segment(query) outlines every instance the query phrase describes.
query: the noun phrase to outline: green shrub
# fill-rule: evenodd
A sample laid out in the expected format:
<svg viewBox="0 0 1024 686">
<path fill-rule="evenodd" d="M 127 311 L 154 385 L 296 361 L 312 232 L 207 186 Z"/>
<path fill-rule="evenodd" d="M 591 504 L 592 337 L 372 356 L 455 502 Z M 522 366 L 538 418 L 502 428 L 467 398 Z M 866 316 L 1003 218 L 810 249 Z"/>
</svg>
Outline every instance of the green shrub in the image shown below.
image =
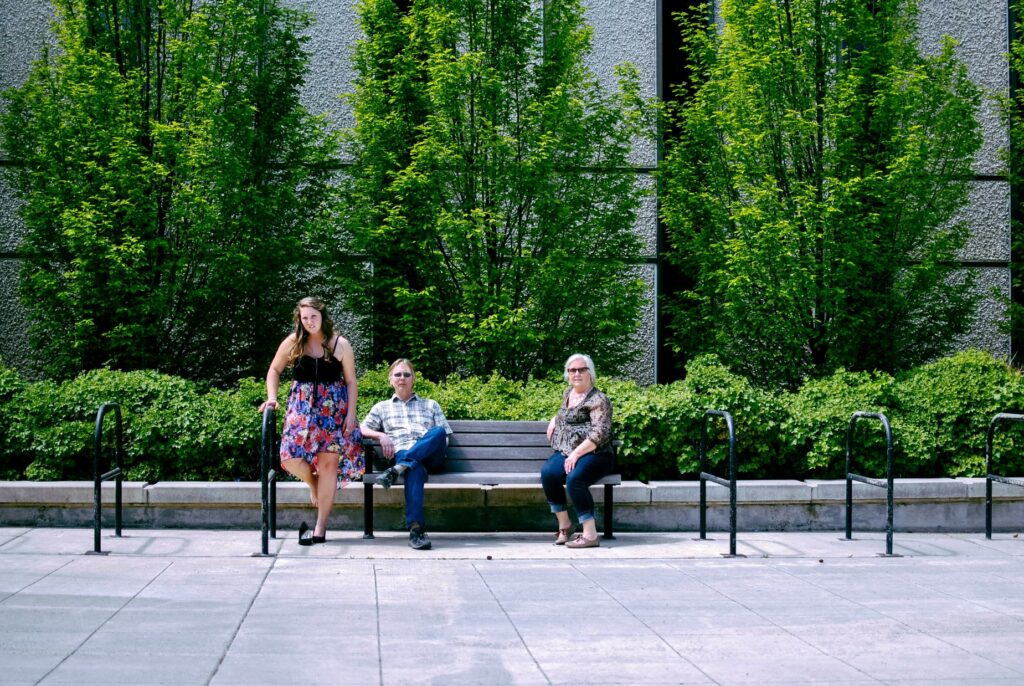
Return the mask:
<svg viewBox="0 0 1024 686">
<path fill-rule="evenodd" d="M 894 382 L 891 376 L 884 373 L 850 372 L 839 370 L 831 376 L 806 382 L 798 391 L 784 396 L 786 418 L 781 427 L 781 434 L 796 453 L 803 456 L 803 465 L 796 471 L 806 477 L 831 478 L 845 478 L 846 437 L 851 417 L 855 411 L 882 412 L 892 421 L 890 408 Z M 853 471 L 867 475 L 885 474 L 886 465 L 884 432 L 879 423 L 860 419 L 855 426 Z"/>
<path fill-rule="evenodd" d="M 15 404 L 9 401 L 27 385 L 16 371 L 0 364 L 0 480 L 11 480 L 19 478 L 27 467 L 29 462 L 28 454 L 14 449 L 15 444 L 11 429 L 16 419 L 12 414 Z"/>
<path fill-rule="evenodd" d="M 359 380 L 358 389 L 357 413 L 362 420 L 375 403 L 391 397 L 393 390 L 390 386 L 388 380 L 387 366 L 383 365 L 375 369 L 365 372 Z M 424 388 L 423 379 L 417 379 L 417 392 L 423 393 Z M 287 394 L 283 388 L 279 396 L 283 407 Z"/>
<path fill-rule="evenodd" d="M 26 385 L 2 405 L 12 433 L 4 448 L 6 463 L 16 465 L 26 464 L 20 472 L 29 479 L 92 479 L 95 421 L 98 408 L 106 402 L 117 402 L 121 407 L 126 478 L 133 480 L 255 478 L 257 472 L 254 456 L 258 447 L 260 419 L 255 410 L 263 393 L 262 383 L 244 380 L 236 391 L 207 390 L 190 381 L 150 371 L 123 372 L 93 370 L 61 384 L 45 381 Z M 105 471 L 113 464 L 114 414 L 108 413 L 103 430 L 104 448 L 100 470 Z"/>
<path fill-rule="evenodd" d="M 967 351 L 908 371 L 898 376 L 894 390 L 896 400 L 892 413 L 900 418 L 901 440 L 903 444 L 897 470 L 900 476 L 983 476 L 986 431 L 993 416 L 1000 412 L 1020 413 L 1024 408 L 1024 389 L 1019 371 L 983 352 Z M 1003 473 L 1024 473 L 1024 458 L 1014 446 L 1024 446 L 1021 424 L 1000 426 L 993 450 L 999 454 L 999 470 Z"/>
<path fill-rule="evenodd" d="M 684 462 L 682 455 L 696 455 L 696 438 L 689 429 L 693 426 L 692 417 L 697 413 L 688 388 L 681 382 L 660 386 L 641 387 L 632 382 L 617 381 L 607 384 L 607 393 L 613 406 L 615 437 L 623 442 L 618 454 L 618 468 L 626 477 L 647 481 L 678 479 Z"/>
<path fill-rule="evenodd" d="M 257 453 L 259 449 L 261 418 L 255 410 L 265 397 L 265 385 L 255 380 L 241 380 L 237 389 L 229 391 L 213 390 L 199 397 L 193 410 L 198 433 L 188 438 L 183 433 L 172 464 L 176 479 L 193 480 L 215 480 L 228 478 L 255 480 L 259 478 Z M 278 415 L 283 422 L 283 411 Z"/>
<path fill-rule="evenodd" d="M 533 380 L 525 382 L 509 380 L 495 374 L 487 378 L 477 377 L 461 378 L 453 375 L 442 382 L 435 382 L 421 375 L 417 376 L 416 391 L 419 395 L 437 400 L 449 419 L 466 419 L 521 420 L 546 421 L 556 412 L 564 385 L 552 380 Z M 359 414 L 363 418 L 374 403 L 391 397 L 393 391 L 388 382 L 386 365 L 366 373 L 359 379 Z"/>
<path fill-rule="evenodd" d="M 691 415 L 694 423 L 686 430 L 699 444 L 700 426 L 704 411 L 709 409 L 726 410 L 733 416 L 737 445 L 738 473 L 749 478 L 766 478 L 783 475 L 792 475 L 797 468 L 794 456 L 786 443 L 781 440 L 780 430 L 785 418 L 785 408 L 777 396 L 755 387 L 746 379 L 729 371 L 713 354 L 696 357 L 687 366 L 686 383 L 699 411 Z M 725 475 L 728 462 L 728 435 L 725 422 L 716 418 L 709 418 L 708 431 L 709 445 L 708 460 L 716 474 Z M 691 460 L 689 454 L 680 460 L 680 471 L 695 472 L 699 464 L 698 448 L 694 447 Z"/>
<path fill-rule="evenodd" d="M 431 396 L 440 403 L 447 416 L 456 419 L 489 419 L 513 421 L 547 421 L 557 412 L 565 385 L 551 380 L 532 380 L 524 383 L 505 379 L 495 374 L 488 378 L 473 377 L 463 380 L 453 377 L 435 387 Z"/>
<path fill-rule="evenodd" d="M 897 477 L 982 476 L 987 423 L 998 412 L 1024 411 L 1024 388 L 1020 372 L 984 353 L 970 351 L 946 358 L 893 377 L 883 373 L 839 371 L 829 377 L 806 382 L 798 391 L 773 393 L 758 389 L 728 370 L 712 355 L 691 360 L 684 380 L 665 385 L 639 386 L 631 381 L 599 378 L 597 385 L 612 401 L 615 437 L 622 441 L 617 467 L 625 479 L 658 480 L 696 477 L 699 467 L 699 439 L 705 409 L 727 409 L 735 421 L 739 474 L 747 478 L 841 478 L 844 472 L 846 431 L 853 411 L 884 412 L 892 423 Z M 0 368 L 0 478 L 47 480 L 92 478 L 95 413 L 104 402 L 118 402 L 122 407 L 127 477 L 134 480 L 256 480 L 261 418 L 256 409 L 266 394 L 262 380 L 246 379 L 230 390 L 211 389 L 186 380 L 149 371 L 125 372 L 94 370 L 66 382 L 26 382 L 10 369 Z M 451 419 L 547 420 L 555 413 L 566 384 L 560 379 L 512 381 L 496 376 L 417 380 L 417 392 L 438 401 Z M 876 421 L 857 422 L 854 471 L 874 477 L 885 474 L 884 434 Z M 1024 474 L 1024 425 L 1001 425 L 995 444 L 998 473 Z M 358 412 L 363 418 L 374 403 L 392 396 L 385 367 L 366 372 L 360 379 Z M 709 422 L 709 471 L 726 475 L 728 438 L 725 423 L 716 417 Z M 113 415 L 107 415 L 103 471 L 112 462 Z M 288 388 L 284 383 L 278 396 L 284 405 Z"/>
</svg>

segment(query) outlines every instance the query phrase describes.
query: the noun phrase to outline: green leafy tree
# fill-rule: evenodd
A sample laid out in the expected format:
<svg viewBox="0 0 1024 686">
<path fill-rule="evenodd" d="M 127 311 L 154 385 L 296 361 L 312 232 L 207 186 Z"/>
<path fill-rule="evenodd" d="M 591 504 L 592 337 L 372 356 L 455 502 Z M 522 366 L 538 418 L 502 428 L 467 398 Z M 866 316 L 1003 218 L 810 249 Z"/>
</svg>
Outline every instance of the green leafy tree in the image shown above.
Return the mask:
<svg viewBox="0 0 1024 686">
<path fill-rule="evenodd" d="M 923 56 L 917 48 L 917 10 L 914 0 L 722 0 L 719 25 L 707 19 L 706 9 L 682 17 L 685 51 L 695 69 L 676 121 L 679 131 L 664 165 L 663 219 L 669 229 L 672 247 L 668 256 L 693 280 L 694 288 L 676 298 L 673 315 L 676 349 L 691 354 L 714 349 L 727 364 L 763 385 L 796 385 L 802 377 L 822 375 L 837 369 L 894 371 L 944 354 L 971 322 L 975 304 L 970 276 L 957 271 L 956 256 L 967 237 L 967 227 L 952 220 L 967 198 L 972 160 L 982 141 L 975 115 L 981 95 L 954 54 L 955 43 L 946 37 L 933 56 Z"/>
<path fill-rule="evenodd" d="M 324 233 L 334 196 L 327 164 L 337 153 L 337 144 L 300 104 L 298 91 L 308 66 L 301 36 L 310 19 L 274 0 L 195 3 L 188 0 L 57 0 L 56 50 L 45 50 L 22 87 L 8 91 L 3 128 L 5 148 L 18 164 L 10 168 L 13 185 L 24 202 L 23 216 L 27 232 L 22 248 L 21 296 L 32 317 L 31 337 L 44 372 L 62 378 L 99 366 L 127 369 L 151 368 L 217 380 L 257 371 L 278 341 L 294 301 L 313 287 L 300 281 L 299 265 L 319 247 L 304 248 L 304 236 Z"/>
<path fill-rule="evenodd" d="M 414 356 L 430 374 L 463 373 L 523 378 L 555 368 L 571 350 L 587 350 L 607 370 L 619 369 L 635 354 L 630 339 L 638 320 L 643 290 L 630 264 L 639 261 L 640 245 L 632 230 L 641 195 L 629 157 L 634 141 L 651 130 L 651 107 L 640 98 L 637 72 L 627 65 L 618 69 L 619 89 L 610 93 L 584 65 L 592 36 L 578 1 L 479 0 L 414 0 L 404 12 L 391 0 L 362 0 L 359 11 L 365 38 L 355 50 L 356 87 L 352 100 L 357 123 L 351 137 L 350 229 L 353 249 L 373 263 L 372 300 L 365 308 L 368 327 L 375 332 L 373 357 Z"/>
</svg>

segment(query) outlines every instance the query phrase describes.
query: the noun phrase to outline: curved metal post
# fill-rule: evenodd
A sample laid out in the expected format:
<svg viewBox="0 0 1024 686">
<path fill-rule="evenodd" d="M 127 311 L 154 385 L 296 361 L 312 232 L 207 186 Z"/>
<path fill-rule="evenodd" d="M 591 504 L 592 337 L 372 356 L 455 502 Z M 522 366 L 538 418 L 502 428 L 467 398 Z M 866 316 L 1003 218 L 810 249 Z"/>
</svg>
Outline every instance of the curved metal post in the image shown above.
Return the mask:
<svg viewBox="0 0 1024 686">
<path fill-rule="evenodd" d="M 894 470 L 893 441 L 891 427 L 888 419 L 884 414 L 858 411 L 853 413 L 847 428 L 846 437 L 846 529 L 845 534 L 846 540 L 852 540 L 852 482 L 856 480 L 867 484 L 886 488 L 887 498 L 886 555 L 892 556 L 893 544 L 894 496 Z M 880 421 L 884 428 L 886 439 L 887 473 L 885 482 L 876 479 L 872 479 L 853 473 L 852 468 L 852 436 L 854 426 L 859 419 L 876 419 Z"/>
<path fill-rule="evenodd" d="M 269 555 L 269 537 L 276 537 L 276 471 L 273 466 L 274 452 L 276 433 L 276 414 L 273 408 L 268 407 L 264 409 L 261 431 L 260 469 L 261 479 L 261 555 Z"/>
<path fill-rule="evenodd" d="M 730 492 L 730 556 L 736 556 L 737 503 L 736 498 L 736 478 L 737 474 L 736 453 L 736 443 L 734 422 L 730 413 L 723 410 L 706 410 L 702 418 L 700 448 L 699 446 L 700 468 L 700 539 L 706 539 L 706 481 L 710 480 L 728 488 Z M 710 416 L 719 416 L 725 420 L 729 438 L 729 478 L 727 482 L 719 477 L 708 473 L 706 469 L 707 437 L 707 424 Z"/>
<path fill-rule="evenodd" d="M 94 445 L 94 546 L 91 552 L 95 554 L 103 554 L 101 547 L 102 503 L 102 482 L 109 479 L 115 479 L 115 533 L 118 538 L 122 536 L 122 512 L 123 504 L 122 493 L 123 471 L 123 440 L 122 419 L 120 405 L 116 403 L 105 403 L 99 407 L 95 423 Z M 115 421 L 115 467 L 101 475 L 100 468 L 102 449 L 102 438 L 104 419 L 109 411 L 114 411 Z"/>
<path fill-rule="evenodd" d="M 1024 414 L 997 413 L 991 420 L 987 430 L 985 452 L 986 486 L 985 506 L 986 538 L 991 540 L 992 534 L 992 504 L 993 480 L 1021 485 L 1014 480 L 1010 480 L 993 473 L 992 468 L 992 450 L 994 431 L 997 424 L 1003 421 L 1012 421 L 1017 422 L 1024 421 Z"/>
<path fill-rule="evenodd" d="M 702 418 L 699 448 L 699 534 L 700 540 L 706 540 L 706 480 L 705 476 L 706 470 L 707 423 L 707 413 Z"/>
</svg>

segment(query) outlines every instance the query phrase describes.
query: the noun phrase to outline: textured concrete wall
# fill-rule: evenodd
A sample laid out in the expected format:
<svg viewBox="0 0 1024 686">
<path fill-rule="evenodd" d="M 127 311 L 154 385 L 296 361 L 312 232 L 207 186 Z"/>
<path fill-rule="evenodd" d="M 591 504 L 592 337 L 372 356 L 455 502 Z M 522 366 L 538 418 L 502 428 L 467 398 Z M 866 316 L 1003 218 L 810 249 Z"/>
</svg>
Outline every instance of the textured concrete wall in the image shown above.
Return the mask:
<svg viewBox="0 0 1024 686">
<path fill-rule="evenodd" d="M 17 284 L 20 261 L 13 259 L 1 259 L 0 267 L 0 313 L 0 358 L 5 364 L 26 369 L 30 352 L 27 337 L 29 322 L 26 310 L 21 305 L 17 295 Z"/>
<path fill-rule="evenodd" d="M 942 36 L 948 35 L 958 42 L 957 54 L 965 63 L 972 80 L 990 94 L 1006 95 L 1008 91 L 1008 70 L 1006 58 L 1008 29 L 1007 0 L 926 0 L 921 3 L 920 22 L 920 46 L 925 54 L 937 53 Z M 976 159 L 975 168 L 978 174 L 998 174 L 1001 168 L 999 151 L 1008 144 L 1008 134 L 1000 119 L 996 102 L 988 100 L 981 111 L 980 120 L 984 134 L 984 144 Z"/>
<path fill-rule="evenodd" d="M 1010 287 L 1010 276 L 1009 269 L 1002 267 L 971 267 L 975 277 L 975 288 L 981 298 L 977 311 L 974 327 L 969 333 L 957 341 L 956 348 L 961 349 L 972 348 L 989 351 L 994 354 L 1008 359 L 1010 354 L 1010 344 L 1008 335 L 1001 330 L 1001 325 L 1005 318 L 1005 308 L 1001 302 L 992 296 L 993 292 L 1008 294 Z"/>
<path fill-rule="evenodd" d="M 53 41 L 48 30 L 54 15 L 52 4 L 43 0 L 0 0 L 0 92 L 21 85 L 27 76 L 33 61 L 39 56 L 42 46 Z M 0 159 L 6 156 L 0 148 Z M 4 106 L 2 97 L 0 99 L 0 109 Z M 0 205 L 4 204 L 2 198 L 9 196 L 0 196 Z"/>
<path fill-rule="evenodd" d="M 23 236 L 23 224 L 18 215 L 20 205 L 3 176 L 3 167 L 0 165 L 0 256 L 7 256 L 0 259 L 0 361 L 26 369 L 29 352 L 27 341 L 28 314 L 20 303 L 16 290 L 20 262 L 12 257 Z M 38 0 L 0 0 L 0 92 L 21 85 L 27 77 L 33 61 L 38 57 L 43 46 L 52 43 L 49 27 L 54 15 L 51 3 Z M 0 143 L 0 163 L 7 158 Z M 0 97 L 0 111 L 5 107 L 4 99 Z"/>
<path fill-rule="evenodd" d="M 641 95 L 653 99 L 657 94 L 657 50 L 658 4 L 655 0 L 584 0 L 588 21 L 594 29 L 593 40 L 593 51 L 587 64 L 607 88 L 614 88 L 616 84 L 614 72 L 616 66 L 624 62 L 632 63 L 639 71 L 641 82 Z M 652 167 L 656 165 L 656 149 L 651 141 L 636 143 L 631 160 L 635 165 L 642 167 Z"/>
<path fill-rule="evenodd" d="M 971 206 L 962 214 L 973 230 L 973 239 L 962 255 L 978 273 L 979 284 L 986 294 L 975 331 L 962 343 L 1009 355 L 1009 338 L 998 330 L 1004 309 L 987 292 L 992 287 L 1009 294 L 1009 189 L 1007 183 L 993 179 L 976 181 Z M 924 0 L 921 13 L 921 44 L 926 51 L 936 51 L 940 35 L 949 34 L 960 41 L 959 54 L 967 62 L 972 78 L 990 93 L 1007 93 L 1006 47 L 1007 25 L 1005 0 Z M 311 75 L 303 90 L 303 102 L 313 112 L 325 115 L 331 126 L 340 129 L 353 124 L 351 108 L 339 96 L 353 89 L 350 52 L 360 36 L 354 0 L 285 0 L 292 6 L 309 10 L 317 20 L 309 33 Z M 627 60 L 640 70 L 643 93 L 652 98 L 657 92 L 657 43 L 659 3 L 655 0 L 586 0 L 587 16 L 594 29 L 590 66 L 606 85 L 614 86 L 614 66 Z M 44 0 L 0 0 L 0 89 L 21 84 L 44 42 L 53 41 L 47 32 L 53 9 Z M 0 355 L 10 362 L 20 363 L 27 359 L 24 343 L 27 320 L 15 296 L 17 261 L 9 258 L 21 235 L 21 225 L 16 215 L 17 204 L 9 188 L 0 181 L 0 253 L 9 257 L 0 261 L 0 301 L 4 315 L 0 320 Z M 656 377 L 656 336 L 655 303 L 657 228 L 656 199 L 651 195 L 643 206 L 635 228 L 643 242 L 646 264 L 637 266 L 637 273 L 647 282 L 648 300 L 635 341 L 641 354 L 630 375 L 642 382 L 653 382 Z M 979 176 L 997 175 L 1001 171 L 998 151 L 1006 145 L 1007 135 L 994 104 L 988 101 L 981 117 L 986 142 L 974 165 Z M 631 162 L 642 169 L 657 166 L 656 151 L 651 143 L 637 142 Z M 651 177 L 642 174 L 640 183 L 653 188 Z M 349 321 L 351 317 L 339 312 L 338 320 Z M 352 332 L 353 342 L 360 338 L 359 332 Z"/>
<path fill-rule="evenodd" d="M 659 3 L 655 0 L 584 0 L 588 21 L 593 28 L 593 51 L 588 61 L 588 65 L 608 89 L 616 87 L 615 66 L 628 61 L 636 66 L 640 74 L 642 95 L 653 99 L 657 94 L 657 40 Z M 657 377 L 656 362 L 656 339 L 657 335 L 656 302 L 657 267 L 653 262 L 657 255 L 657 199 L 651 194 L 640 211 L 635 227 L 644 244 L 643 256 L 653 261 L 639 270 L 647 286 L 645 307 L 641 311 L 640 325 L 634 339 L 639 349 L 639 356 L 629 375 L 640 383 L 654 383 Z M 630 161 L 637 167 L 652 168 L 657 165 L 656 149 L 652 141 L 636 141 Z M 641 185 L 653 191 L 653 179 L 647 175 L 640 179 Z"/>
<path fill-rule="evenodd" d="M 0 360 L 8 364 L 15 364 L 23 368 L 30 353 L 26 334 L 28 324 L 27 312 L 21 305 L 16 290 L 20 261 L 14 257 L 0 258 L 0 310 L 3 314 L 0 318 Z M 23 234 L 24 226 L 17 213 L 21 203 L 14 197 L 13 192 L 0 173 L 0 255 L 12 255 L 20 243 Z"/>
<path fill-rule="evenodd" d="M 974 170 L 981 177 L 1000 175 L 1003 167 L 999 152 L 1008 146 L 1008 132 L 999 112 L 996 97 L 1008 95 L 1008 67 L 1005 55 L 1007 49 L 1008 21 L 1006 0 L 929 0 L 922 3 L 920 18 L 920 42 L 924 53 L 933 54 L 938 51 L 942 36 L 947 35 L 958 41 L 957 54 L 964 62 L 973 81 L 987 94 L 979 116 L 984 144 L 975 159 Z M 1005 309 L 992 294 L 997 293 L 1008 298 L 1010 293 L 1010 187 L 1005 181 L 981 179 L 974 182 L 970 204 L 960 215 L 972 229 L 972 238 L 961 254 L 961 259 L 973 263 L 979 290 L 983 296 L 974 330 L 958 344 L 983 349 L 1006 358 L 1010 356 L 1010 337 L 999 329 L 1005 318 Z"/>
<path fill-rule="evenodd" d="M 309 32 L 306 48 L 310 55 L 310 73 L 302 91 L 302 102 L 312 113 L 325 116 L 330 126 L 336 130 L 347 129 L 355 124 L 351 108 L 342 101 L 342 95 L 354 91 L 353 73 L 350 68 L 351 54 L 356 42 L 362 35 L 357 22 L 356 2 L 352 0 L 284 0 L 287 5 L 310 12 L 315 20 Z"/>
</svg>

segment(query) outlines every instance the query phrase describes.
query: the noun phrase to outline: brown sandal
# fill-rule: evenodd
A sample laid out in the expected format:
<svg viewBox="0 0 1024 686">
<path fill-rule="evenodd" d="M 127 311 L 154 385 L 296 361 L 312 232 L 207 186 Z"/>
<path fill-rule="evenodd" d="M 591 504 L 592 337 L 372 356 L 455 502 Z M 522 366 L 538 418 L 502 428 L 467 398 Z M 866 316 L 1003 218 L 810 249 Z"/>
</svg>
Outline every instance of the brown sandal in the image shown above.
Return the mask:
<svg viewBox="0 0 1024 686">
<path fill-rule="evenodd" d="M 564 545 L 568 542 L 569 538 L 573 531 L 573 527 L 565 528 L 566 529 L 559 528 L 555 538 L 554 545 Z"/>
</svg>

